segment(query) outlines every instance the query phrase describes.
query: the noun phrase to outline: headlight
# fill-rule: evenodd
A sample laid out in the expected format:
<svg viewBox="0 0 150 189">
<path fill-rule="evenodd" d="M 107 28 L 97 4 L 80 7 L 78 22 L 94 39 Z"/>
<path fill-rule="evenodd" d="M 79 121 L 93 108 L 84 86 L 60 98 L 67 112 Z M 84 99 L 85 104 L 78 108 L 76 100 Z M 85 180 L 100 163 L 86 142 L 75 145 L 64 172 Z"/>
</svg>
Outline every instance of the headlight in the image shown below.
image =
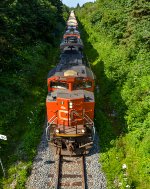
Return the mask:
<svg viewBox="0 0 150 189">
<path fill-rule="evenodd" d="M 59 133 L 59 129 L 57 129 L 54 131 L 58 134 Z"/>
<path fill-rule="evenodd" d="M 83 132 L 81 133 L 85 133 L 85 129 L 80 130 Z"/>
<path fill-rule="evenodd" d="M 69 108 L 73 108 L 73 102 L 69 102 Z"/>
</svg>

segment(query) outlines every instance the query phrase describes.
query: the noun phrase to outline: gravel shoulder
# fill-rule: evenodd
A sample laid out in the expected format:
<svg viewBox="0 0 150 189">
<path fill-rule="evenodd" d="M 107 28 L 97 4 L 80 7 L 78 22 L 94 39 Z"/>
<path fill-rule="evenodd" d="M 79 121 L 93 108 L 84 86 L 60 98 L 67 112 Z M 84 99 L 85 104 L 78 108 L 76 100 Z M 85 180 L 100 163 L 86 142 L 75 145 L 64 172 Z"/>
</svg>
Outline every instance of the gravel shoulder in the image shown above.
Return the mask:
<svg viewBox="0 0 150 189">
<path fill-rule="evenodd" d="M 46 140 L 45 133 L 44 131 L 41 141 L 40 146 L 39 144 L 37 155 L 34 160 L 32 169 L 31 174 L 28 179 L 26 183 L 26 188 L 29 189 L 54 189 L 56 170 L 55 163 L 55 159 L 53 151 L 49 148 L 47 141 Z M 87 184 L 86 188 L 89 189 L 106 189 L 106 179 L 104 174 L 101 169 L 101 166 L 99 162 L 99 157 L 100 149 L 98 143 L 98 137 L 96 134 L 94 145 L 89 154 L 85 158 L 86 169 L 87 177 Z M 92 178 L 87 176 L 92 174 Z M 51 186 L 48 185 L 48 183 L 51 183 Z"/>
</svg>

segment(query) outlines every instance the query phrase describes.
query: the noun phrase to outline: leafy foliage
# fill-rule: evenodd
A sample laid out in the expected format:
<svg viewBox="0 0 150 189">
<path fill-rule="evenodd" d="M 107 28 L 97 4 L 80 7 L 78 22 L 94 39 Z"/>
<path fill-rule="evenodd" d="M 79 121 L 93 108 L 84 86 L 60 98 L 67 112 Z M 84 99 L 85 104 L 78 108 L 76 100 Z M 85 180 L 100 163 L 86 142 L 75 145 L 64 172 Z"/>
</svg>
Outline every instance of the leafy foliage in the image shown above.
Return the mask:
<svg viewBox="0 0 150 189">
<path fill-rule="evenodd" d="M 55 1 L 49 0 L 32 0 L 34 1 L 24 0 L 12 1 L 4 0 L 1 4 L 0 26 L 1 24 L 0 37 L 1 58 L 0 67 L 0 94 L 1 92 L 0 101 L 0 134 L 4 134 L 8 136 L 8 141 L 1 141 L 1 155 L 6 171 L 6 178 L 1 178 L 0 188 L 9 188 L 14 184 L 16 188 L 23 188 L 31 166 L 34 157 L 36 153 L 36 148 L 40 140 L 43 128 L 42 129 L 42 124 L 44 124 L 45 116 L 45 101 L 47 89 L 46 86 L 46 76 L 48 72 L 56 63 L 58 56 L 58 51 L 57 47 L 60 36 L 64 27 L 64 19 L 66 19 L 68 14 L 68 8 L 62 4 L 60 0 Z M 2 176 L 2 172 L 0 172 L 0 176 Z"/>
<path fill-rule="evenodd" d="M 145 189 L 149 187 L 149 179 L 150 161 L 149 140 L 150 112 L 149 114 L 150 106 L 150 84 L 150 55 L 149 51 L 150 47 L 150 34 L 149 30 L 150 24 L 149 18 L 150 14 L 150 5 L 149 1 L 143 0 L 134 1 L 130 0 L 111 1 L 107 0 L 98 0 L 94 3 L 88 3 L 82 7 L 78 7 L 76 13 L 81 24 L 86 51 L 96 75 L 97 76 L 96 83 L 99 89 L 96 95 L 96 125 L 100 135 L 101 151 L 101 161 L 108 180 L 108 188 L 128 188 L 126 187 L 141 189 Z M 121 168 L 124 163 L 128 167 L 125 169 Z"/>
</svg>

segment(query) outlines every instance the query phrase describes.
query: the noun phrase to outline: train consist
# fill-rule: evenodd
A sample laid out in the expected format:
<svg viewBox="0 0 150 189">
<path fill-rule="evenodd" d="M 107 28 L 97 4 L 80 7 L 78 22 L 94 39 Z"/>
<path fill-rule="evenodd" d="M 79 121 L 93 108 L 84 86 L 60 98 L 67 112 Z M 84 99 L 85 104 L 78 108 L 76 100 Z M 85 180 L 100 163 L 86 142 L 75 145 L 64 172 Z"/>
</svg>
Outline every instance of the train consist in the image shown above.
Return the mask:
<svg viewBox="0 0 150 189">
<path fill-rule="evenodd" d="M 74 11 L 71 11 L 67 24 L 66 30 L 63 36 L 63 39 L 60 45 L 61 54 L 60 55 L 60 60 L 56 67 L 49 72 L 47 80 L 48 90 L 48 94 L 46 99 L 47 117 L 47 121 L 46 136 L 52 148 L 53 145 L 56 150 L 56 154 L 65 155 L 76 155 L 87 154 L 91 148 L 93 144 L 95 133 L 94 120 L 94 107 L 95 103 L 94 98 L 94 76 L 88 63 L 83 53 L 83 45 L 78 28 L 78 24 L 75 16 Z"/>
</svg>

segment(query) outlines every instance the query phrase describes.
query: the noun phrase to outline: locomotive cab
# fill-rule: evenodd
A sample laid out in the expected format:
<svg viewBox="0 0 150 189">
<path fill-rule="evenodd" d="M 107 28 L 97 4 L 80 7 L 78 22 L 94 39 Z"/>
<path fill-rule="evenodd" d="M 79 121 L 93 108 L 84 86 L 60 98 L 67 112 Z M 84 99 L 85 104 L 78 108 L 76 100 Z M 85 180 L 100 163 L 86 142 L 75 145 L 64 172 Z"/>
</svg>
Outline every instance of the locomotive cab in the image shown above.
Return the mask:
<svg viewBox="0 0 150 189">
<path fill-rule="evenodd" d="M 66 47 L 68 46 L 69 47 L 76 47 L 77 45 L 77 47 L 82 49 L 83 47 L 83 43 L 81 39 L 79 39 L 81 38 L 77 36 L 79 35 L 69 35 L 71 36 L 66 36 L 62 41 L 60 45 L 60 49 L 62 50 Z"/>
<path fill-rule="evenodd" d="M 84 148 L 89 146 L 89 142 L 92 146 L 94 135 L 94 125 L 93 121 L 94 115 L 94 97 L 93 92 L 94 86 L 94 82 L 90 79 L 72 77 L 68 76 L 63 78 L 64 77 L 59 78 L 53 77 L 48 80 L 48 94 L 46 102 L 47 108 L 48 127 L 47 128 L 48 138 L 58 149 L 61 145 L 61 151 L 67 153 L 82 153 L 86 150 L 87 153 L 88 148 Z"/>
</svg>

